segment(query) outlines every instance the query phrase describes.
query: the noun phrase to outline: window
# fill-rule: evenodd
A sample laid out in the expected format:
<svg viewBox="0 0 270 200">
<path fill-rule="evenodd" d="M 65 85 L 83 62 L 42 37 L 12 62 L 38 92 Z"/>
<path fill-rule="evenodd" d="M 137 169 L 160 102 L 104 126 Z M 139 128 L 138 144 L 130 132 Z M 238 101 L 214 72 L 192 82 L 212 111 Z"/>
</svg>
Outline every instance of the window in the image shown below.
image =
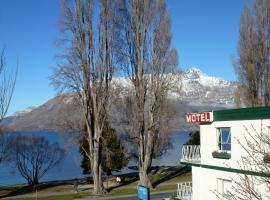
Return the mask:
<svg viewBox="0 0 270 200">
<path fill-rule="evenodd" d="M 222 179 L 218 178 L 217 181 L 217 192 L 219 197 L 222 197 L 219 199 L 226 199 L 226 196 L 227 198 L 231 187 L 231 185 L 232 181 L 230 180 Z"/>
<path fill-rule="evenodd" d="M 231 133 L 230 128 L 219 128 L 217 129 L 218 131 L 218 149 L 221 150 L 226 151 L 230 151 L 231 149 Z"/>
</svg>

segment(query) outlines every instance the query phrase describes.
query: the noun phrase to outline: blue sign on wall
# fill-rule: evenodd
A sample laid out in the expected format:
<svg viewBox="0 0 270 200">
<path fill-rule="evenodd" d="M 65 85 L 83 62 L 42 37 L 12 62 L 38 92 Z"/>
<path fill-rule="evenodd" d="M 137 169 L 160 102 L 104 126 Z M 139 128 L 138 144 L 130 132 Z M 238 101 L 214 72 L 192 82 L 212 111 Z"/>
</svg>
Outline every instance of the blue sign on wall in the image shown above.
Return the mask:
<svg viewBox="0 0 270 200">
<path fill-rule="evenodd" d="M 137 188 L 137 194 L 138 200 L 150 200 L 149 195 L 149 188 L 142 186 L 139 185 Z"/>
</svg>

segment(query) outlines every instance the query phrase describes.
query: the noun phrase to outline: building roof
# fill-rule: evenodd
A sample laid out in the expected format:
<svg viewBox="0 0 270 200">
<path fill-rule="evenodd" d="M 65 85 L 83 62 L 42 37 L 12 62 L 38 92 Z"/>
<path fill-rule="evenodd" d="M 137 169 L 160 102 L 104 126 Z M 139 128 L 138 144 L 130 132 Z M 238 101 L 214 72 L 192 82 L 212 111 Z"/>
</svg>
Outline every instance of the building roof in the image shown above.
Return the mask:
<svg viewBox="0 0 270 200">
<path fill-rule="evenodd" d="M 245 120 L 264 119 L 270 119 L 270 106 L 266 106 L 268 107 L 257 107 L 249 108 L 231 109 L 223 110 L 213 111 L 213 121 L 226 121 Z"/>
</svg>

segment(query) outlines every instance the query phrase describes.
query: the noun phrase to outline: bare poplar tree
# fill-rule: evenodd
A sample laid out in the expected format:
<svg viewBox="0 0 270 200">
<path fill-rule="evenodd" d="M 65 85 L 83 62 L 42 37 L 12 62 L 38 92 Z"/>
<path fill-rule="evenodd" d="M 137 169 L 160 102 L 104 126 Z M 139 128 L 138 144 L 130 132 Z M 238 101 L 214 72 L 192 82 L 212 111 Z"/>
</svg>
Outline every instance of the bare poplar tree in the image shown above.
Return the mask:
<svg viewBox="0 0 270 200">
<path fill-rule="evenodd" d="M 259 73 L 260 73 L 258 68 L 256 68 L 256 62 L 255 58 L 256 52 L 256 29 L 253 15 L 251 10 L 246 4 L 241 15 L 239 36 L 238 49 L 239 58 L 235 66 L 236 72 L 238 76 L 238 82 L 243 86 L 236 89 L 240 89 L 243 94 L 243 103 L 249 106 L 255 106 L 260 104 L 259 91 L 260 78 Z"/>
<path fill-rule="evenodd" d="M 63 1 L 62 6 L 63 16 L 60 23 L 63 33 L 66 37 L 62 40 L 67 51 L 60 58 L 63 60 L 55 70 L 51 78 L 54 86 L 62 91 L 75 91 L 79 100 L 83 108 L 82 117 L 86 126 L 87 134 L 85 134 L 89 149 L 84 149 L 85 153 L 89 159 L 94 182 L 94 194 L 100 194 L 104 192 L 104 188 L 102 180 L 101 153 L 101 144 L 104 125 L 109 122 L 108 110 L 110 103 L 111 81 L 115 66 L 115 61 L 113 52 L 114 34 L 114 1 L 106 0 L 99 1 L 99 13 L 93 13 L 93 2 L 90 0 L 78 0 L 74 1 Z"/>
<path fill-rule="evenodd" d="M 248 106 L 269 105 L 270 103 L 270 98 L 269 94 L 270 90 L 270 80 L 269 82 L 270 70 L 269 72 L 270 64 L 269 60 L 270 58 L 270 12 L 270 4 L 268 0 L 254 0 L 254 8 L 246 4 L 242 12 L 240 20 L 240 26 L 238 46 L 238 58 L 235 64 L 235 68 L 240 86 L 237 88 L 241 94 L 242 99 L 242 103 Z"/>
<path fill-rule="evenodd" d="M 121 0 L 118 5 L 119 7 L 118 15 L 119 25 L 118 35 L 121 46 L 118 50 L 118 54 L 121 59 L 124 73 L 127 75 L 131 83 L 131 89 L 128 94 L 126 100 L 126 121 L 129 128 L 128 131 L 131 135 L 130 137 L 137 146 L 138 154 L 138 161 L 139 175 L 140 179 L 139 184 L 145 186 L 152 187 L 149 173 L 153 157 L 157 152 L 158 146 L 162 145 L 166 140 L 169 129 L 169 121 L 170 117 L 168 95 L 170 91 L 176 86 L 178 57 L 176 50 L 171 46 L 170 17 L 164 0 L 158 0 L 154 1 L 148 0 L 143 1 L 139 0 Z"/>
<path fill-rule="evenodd" d="M 257 68 L 260 69 L 260 74 L 259 74 L 261 82 L 261 91 L 262 105 L 270 105 L 270 51 L 270 2 L 267 0 L 254 0 L 255 12 L 255 17 L 257 28 L 257 49 L 256 47 L 257 55 Z"/>
</svg>

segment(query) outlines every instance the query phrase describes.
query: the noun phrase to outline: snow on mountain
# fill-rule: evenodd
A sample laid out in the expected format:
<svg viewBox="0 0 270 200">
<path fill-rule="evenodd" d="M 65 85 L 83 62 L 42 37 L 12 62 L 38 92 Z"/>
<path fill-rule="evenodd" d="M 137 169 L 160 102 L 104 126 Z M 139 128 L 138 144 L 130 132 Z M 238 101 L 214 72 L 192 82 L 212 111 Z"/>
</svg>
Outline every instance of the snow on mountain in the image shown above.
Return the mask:
<svg viewBox="0 0 270 200">
<path fill-rule="evenodd" d="M 24 116 L 26 114 L 31 112 L 35 109 L 39 107 L 35 105 L 34 105 L 32 106 L 31 106 L 25 109 L 14 112 L 11 116 L 16 117 Z"/>
<path fill-rule="evenodd" d="M 194 67 L 182 72 L 180 80 L 176 79 L 178 88 L 181 88 L 181 92 L 177 91 L 169 91 L 169 99 L 179 99 L 180 101 L 184 101 L 194 105 L 206 105 L 213 104 L 218 106 L 222 106 L 231 107 L 234 105 L 234 92 L 236 85 L 234 82 L 228 81 L 216 76 L 210 76 L 205 73 L 197 68 Z M 128 90 L 132 87 L 132 85 L 129 79 L 125 77 L 121 77 L 119 78 L 114 78 L 113 81 L 115 85 L 120 86 L 124 89 Z M 125 92 L 121 92 L 121 94 L 125 94 Z"/>
<path fill-rule="evenodd" d="M 230 107 L 234 106 L 234 90 L 237 85 L 233 82 L 227 81 L 215 76 L 209 76 L 197 68 L 191 68 L 182 72 L 181 80 L 174 79 L 178 81 L 177 84 L 181 90 L 180 92 L 176 90 L 169 92 L 169 98 L 177 103 L 177 116 L 175 120 L 178 128 L 179 127 L 184 125 L 184 116 L 186 112 L 208 110 L 212 110 Z M 69 93 L 60 95 L 51 99 L 39 107 L 33 106 L 20 111 L 15 112 L 12 116 L 6 118 L 2 125 L 3 125 L 12 130 L 57 130 L 60 124 L 71 121 L 81 121 L 81 116 L 82 108 L 76 99 L 74 93 Z M 113 84 L 120 86 L 124 91 L 120 90 L 118 97 L 119 99 L 123 95 L 130 95 L 129 91 L 133 87 L 129 79 L 125 77 L 118 77 L 113 79 Z"/>
<path fill-rule="evenodd" d="M 190 68 L 183 73 L 183 82 L 188 84 L 185 86 L 188 86 L 189 84 L 190 83 L 196 81 L 200 83 L 202 85 L 206 87 L 217 87 L 223 86 L 221 87 L 228 86 L 232 83 L 229 81 L 227 81 L 215 76 L 210 76 L 201 71 L 200 69 L 196 68 Z M 183 89 L 188 90 L 192 89 L 189 87 L 183 87 Z"/>
<path fill-rule="evenodd" d="M 234 92 L 236 85 L 234 82 L 228 81 L 221 78 L 220 77 L 210 76 L 206 74 L 197 68 L 190 68 L 182 73 L 182 89 L 180 97 L 182 100 L 187 101 L 194 104 L 194 103 L 224 105 L 232 106 L 234 102 Z"/>
</svg>

